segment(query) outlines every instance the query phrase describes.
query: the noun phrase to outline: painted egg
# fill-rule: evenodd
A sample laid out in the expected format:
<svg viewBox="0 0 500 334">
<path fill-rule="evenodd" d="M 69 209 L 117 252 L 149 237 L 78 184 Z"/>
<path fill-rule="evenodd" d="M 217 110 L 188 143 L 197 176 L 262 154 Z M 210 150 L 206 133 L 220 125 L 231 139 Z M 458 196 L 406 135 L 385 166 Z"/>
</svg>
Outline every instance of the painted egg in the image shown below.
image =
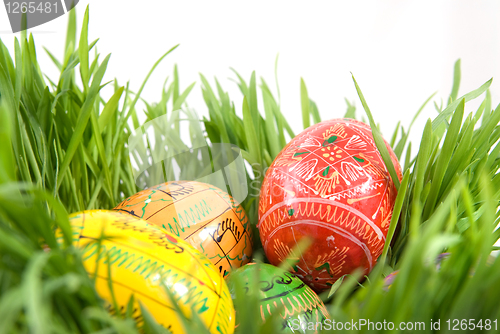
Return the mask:
<svg viewBox="0 0 500 334">
<path fill-rule="evenodd" d="M 248 218 L 243 208 L 229 194 L 214 186 L 204 183 L 192 181 L 174 181 L 160 184 L 142 191 L 124 200 L 114 210 L 127 213 L 161 227 L 178 237 L 186 241 L 208 257 L 224 277 L 233 269 L 248 263 L 252 255 L 252 233 Z"/>
<path fill-rule="evenodd" d="M 111 273 L 111 283 L 118 307 L 125 310 L 131 295 L 135 297 L 134 316 L 141 323 L 141 316 L 138 300 L 158 322 L 173 333 L 184 333 L 183 326 L 171 299 L 163 288 L 168 287 L 175 301 L 186 316 L 192 317 L 194 311 L 212 333 L 225 333 L 230 334 L 234 332 L 234 308 L 227 284 L 213 264 L 202 254 L 181 239 L 141 220 L 115 211 L 93 210 L 71 214 L 70 220 L 73 236 L 73 245 L 81 249 L 84 267 L 92 277 L 96 272 L 96 291 L 108 304 L 112 306 L 112 296 L 109 286 L 108 269 Z M 100 247 L 98 241 L 103 233 L 107 238 L 102 240 Z M 58 230 L 58 238 L 62 239 L 62 234 Z"/>
<path fill-rule="evenodd" d="M 266 173 L 261 190 L 259 206 L 259 232 L 266 256 L 272 264 L 277 265 L 289 256 L 299 261 L 291 270 L 317 292 L 324 291 L 343 275 L 348 274 L 357 268 L 363 268 L 365 275 L 371 270 L 383 249 L 397 193 L 388 171 L 376 147 L 370 129 L 366 124 L 351 119 L 333 119 L 311 126 L 295 137 L 278 155 Z M 291 254 L 291 249 L 305 236 L 312 238 L 314 243 L 302 254 Z M 400 179 L 401 171 L 396 156 L 386 142 L 386 144 Z"/>
<path fill-rule="evenodd" d="M 308 330 L 308 325 L 313 324 L 322 323 L 329 318 L 327 310 L 322 301 L 315 292 L 297 277 L 291 273 L 269 264 L 258 264 L 250 263 L 234 271 L 228 279 L 228 283 L 231 294 L 235 297 L 235 290 L 234 280 L 240 280 L 245 290 L 246 294 L 255 293 L 259 293 L 261 321 L 264 322 L 275 312 L 280 312 L 280 316 L 283 320 L 283 325 L 281 329 L 283 333 L 313 333 Z M 258 287 L 256 292 L 253 287 Z M 254 272 L 258 269 L 258 275 Z M 258 276 L 258 282 L 255 280 Z"/>
</svg>

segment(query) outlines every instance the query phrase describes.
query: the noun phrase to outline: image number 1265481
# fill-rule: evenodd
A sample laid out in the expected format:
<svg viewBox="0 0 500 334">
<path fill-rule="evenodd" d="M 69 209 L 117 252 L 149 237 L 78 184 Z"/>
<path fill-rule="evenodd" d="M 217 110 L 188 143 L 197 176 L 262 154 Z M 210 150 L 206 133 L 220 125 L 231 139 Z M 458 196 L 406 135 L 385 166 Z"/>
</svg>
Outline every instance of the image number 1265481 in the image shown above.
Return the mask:
<svg viewBox="0 0 500 334">
<path fill-rule="evenodd" d="M 79 0 L 65 0 L 64 4 L 59 0 L 46 0 L 24 1 L 13 1 L 4 1 L 4 3 L 11 27 L 13 33 L 36 27 L 53 20 L 63 15 L 71 10 L 78 4 Z"/>
</svg>

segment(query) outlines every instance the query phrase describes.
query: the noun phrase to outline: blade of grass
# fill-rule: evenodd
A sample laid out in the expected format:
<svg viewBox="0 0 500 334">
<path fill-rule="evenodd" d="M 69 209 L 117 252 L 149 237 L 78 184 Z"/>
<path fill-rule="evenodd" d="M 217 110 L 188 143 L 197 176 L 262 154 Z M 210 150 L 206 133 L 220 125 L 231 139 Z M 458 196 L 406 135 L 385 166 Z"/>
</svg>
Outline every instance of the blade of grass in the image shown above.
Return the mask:
<svg viewBox="0 0 500 334">
<path fill-rule="evenodd" d="M 382 266 L 384 266 L 390 246 L 399 222 L 400 215 L 403 205 L 408 188 L 408 184 L 410 179 L 410 174 L 408 170 L 404 174 L 401 184 L 400 190 L 397 195 L 394 205 L 392 215 L 383 250 L 381 255 L 377 262 Z"/>
<path fill-rule="evenodd" d="M 249 152 L 252 156 L 253 160 L 257 161 L 259 165 L 262 165 L 262 157 L 260 148 L 260 144 L 258 139 L 257 134 L 249 106 L 246 97 L 244 97 L 243 102 L 243 115 L 244 125 L 247 142 L 249 148 Z"/>
<path fill-rule="evenodd" d="M 450 99 L 452 102 L 456 100 L 458 95 L 459 88 L 461 79 L 461 70 L 460 68 L 461 64 L 461 60 L 459 59 L 455 62 L 454 69 L 454 74 L 452 90 L 450 95 Z"/>
<path fill-rule="evenodd" d="M 438 159 L 430 191 L 424 209 L 424 218 L 429 216 L 432 211 L 433 213 L 438 197 L 438 195 L 442 185 L 442 181 L 446 171 L 446 167 L 451 159 L 455 147 L 457 143 L 457 139 L 461 126 L 464 112 L 465 100 L 461 99 L 452 118 L 449 129 L 448 129 L 442 149 Z"/>
<path fill-rule="evenodd" d="M 301 79 L 300 85 L 301 99 L 301 104 L 302 116 L 303 128 L 306 129 L 310 126 L 310 103 L 306 86 L 304 81 L 302 77 Z"/>
<path fill-rule="evenodd" d="M 89 7 L 87 6 L 84 16 L 83 24 L 80 36 L 78 53 L 80 62 L 80 69 L 81 77 L 84 89 L 84 92 L 87 92 L 90 78 L 89 63 L 88 35 L 89 11 Z"/>
<path fill-rule="evenodd" d="M 487 80 L 487 82 L 477 89 L 462 96 L 461 98 L 454 101 L 447 106 L 432 122 L 433 131 L 436 131 L 441 124 L 446 121 L 446 120 L 452 113 L 456 108 L 462 99 L 468 102 L 478 97 L 482 94 L 489 88 L 491 84 L 493 79 Z"/>
<path fill-rule="evenodd" d="M 370 122 L 372 133 L 374 140 L 383 160 L 386 167 L 397 190 L 399 190 L 400 184 L 395 168 L 389 154 L 388 150 L 375 122 L 372 115 L 370 110 L 360 89 L 353 75 L 352 76 L 353 80 L 359 97 Z"/>
<path fill-rule="evenodd" d="M 59 174 L 64 177 L 67 168 L 68 168 L 72 158 L 81 142 L 81 138 L 86 127 L 92 111 L 93 105 L 98 93 L 100 87 L 100 83 L 106 70 L 110 55 L 108 55 L 100 66 L 94 77 L 87 97 L 78 118 L 77 124 L 72 136 L 60 167 Z M 63 177 L 60 177 L 56 186 L 57 190 L 62 183 Z"/>
</svg>

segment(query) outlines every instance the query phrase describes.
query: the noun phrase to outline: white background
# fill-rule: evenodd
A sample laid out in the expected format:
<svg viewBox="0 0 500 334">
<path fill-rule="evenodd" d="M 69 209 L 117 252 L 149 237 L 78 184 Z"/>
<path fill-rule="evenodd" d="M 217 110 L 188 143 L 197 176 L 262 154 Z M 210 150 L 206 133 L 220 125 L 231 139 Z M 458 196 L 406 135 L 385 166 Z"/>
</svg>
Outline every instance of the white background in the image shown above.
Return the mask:
<svg viewBox="0 0 500 334">
<path fill-rule="evenodd" d="M 216 75 L 240 111 L 242 98 L 235 84 L 227 78 L 235 78 L 229 67 L 236 68 L 248 81 L 253 70 L 274 89 L 274 61 L 279 52 L 278 74 L 281 92 L 282 109 L 297 134 L 302 128 L 300 105 L 300 77 L 304 77 L 311 98 L 316 101 L 323 119 L 341 117 L 346 110 L 344 96 L 356 103 L 359 112 L 363 112 L 350 75 L 354 74 L 377 121 L 388 141 L 398 120 L 407 126 L 418 107 L 434 92 L 438 91 L 435 100 L 446 99 L 451 90 L 454 61 L 462 58 L 462 83 L 459 96 L 475 89 L 492 77 L 500 77 L 500 26 L 499 22 L 500 6 L 498 1 L 356 1 L 345 2 L 323 1 L 141 1 L 80 1 L 77 7 L 79 30 L 86 5 L 90 2 L 90 20 L 89 41 L 100 38 L 97 47 L 102 56 L 112 53 L 105 81 L 117 78 L 122 86 L 130 79 L 132 89 L 137 90 L 146 74 L 157 59 L 174 45 L 180 43 L 180 47 L 165 59 L 146 86 L 143 96 L 149 102 L 158 101 L 165 78 L 171 74 L 174 64 L 178 63 L 182 88 L 199 79 L 198 73 L 202 73 L 212 81 Z M 31 30 L 34 35 L 42 70 L 56 81 L 57 70 L 43 50 L 43 45 L 61 59 L 64 51 L 67 16 L 64 16 Z M 0 37 L 12 52 L 15 35 L 11 33 L 5 8 L 0 7 Z M 189 97 L 190 104 L 201 115 L 207 114 L 198 84 Z M 426 119 L 437 115 L 431 103 L 414 128 L 413 142 L 418 141 Z M 491 87 L 494 107 L 500 101 L 500 85 L 494 81 Z M 479 103 L 470 103 L 465 111 L 472 111 Z"/>
</svg>

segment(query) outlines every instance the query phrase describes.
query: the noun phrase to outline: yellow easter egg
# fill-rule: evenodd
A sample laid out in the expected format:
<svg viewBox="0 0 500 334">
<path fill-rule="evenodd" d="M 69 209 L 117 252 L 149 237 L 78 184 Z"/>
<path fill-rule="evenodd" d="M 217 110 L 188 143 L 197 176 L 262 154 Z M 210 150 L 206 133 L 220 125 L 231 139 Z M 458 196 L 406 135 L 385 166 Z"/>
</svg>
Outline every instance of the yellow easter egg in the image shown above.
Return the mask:
<svg viewBox="0 0 500 334">
<path fill-rule="evenodd" d="M 229 194 L 214 186 L 205 183 L 193 181 L 171 181 L 146 189 L 124 200 L 114 210 L 127 213 L 161 227 L 188 242 L 206 256 L 219 270 L 222 275 L 226 276 L 229 272 L 249 262 L 252 254 L 252 233 L 248 218 L 243 208 Z"/>
<path fill-rule="evenodd" d="M 96 273 L 96 289 L 99 295 L 111 305 L 112 297 L 109 287 L 108 271 L 110 269 L 113 292 L 118 306 L 126 309 L 130 297 L 134 294 L 135 302 L 134 308 L 140 320 L 139 301 L 158 322 L 174 334 L 185 332 L 178 314 L 171 299 L 165 290 L 165 286 L 171 291 L 174 301 L 188 318 L 193 318 L 193 311 L 203 322 L 212 333 L 225 333 L 230 334 L 234 332 L 234 309 L 226 283 L 212 263 L 202 254 L 181 239 L 130 215 L 123 214 L 115 211 L 93 210 L 71 214 L 70 221 L 73 233 L 73 245 L 82 249 L 82 257 L 85 268 L 91 277 Z M 99 248 L 99 239 L 103 240 Z M 59 239 L 63 236 L 58 232 Z"/>
</svg>

